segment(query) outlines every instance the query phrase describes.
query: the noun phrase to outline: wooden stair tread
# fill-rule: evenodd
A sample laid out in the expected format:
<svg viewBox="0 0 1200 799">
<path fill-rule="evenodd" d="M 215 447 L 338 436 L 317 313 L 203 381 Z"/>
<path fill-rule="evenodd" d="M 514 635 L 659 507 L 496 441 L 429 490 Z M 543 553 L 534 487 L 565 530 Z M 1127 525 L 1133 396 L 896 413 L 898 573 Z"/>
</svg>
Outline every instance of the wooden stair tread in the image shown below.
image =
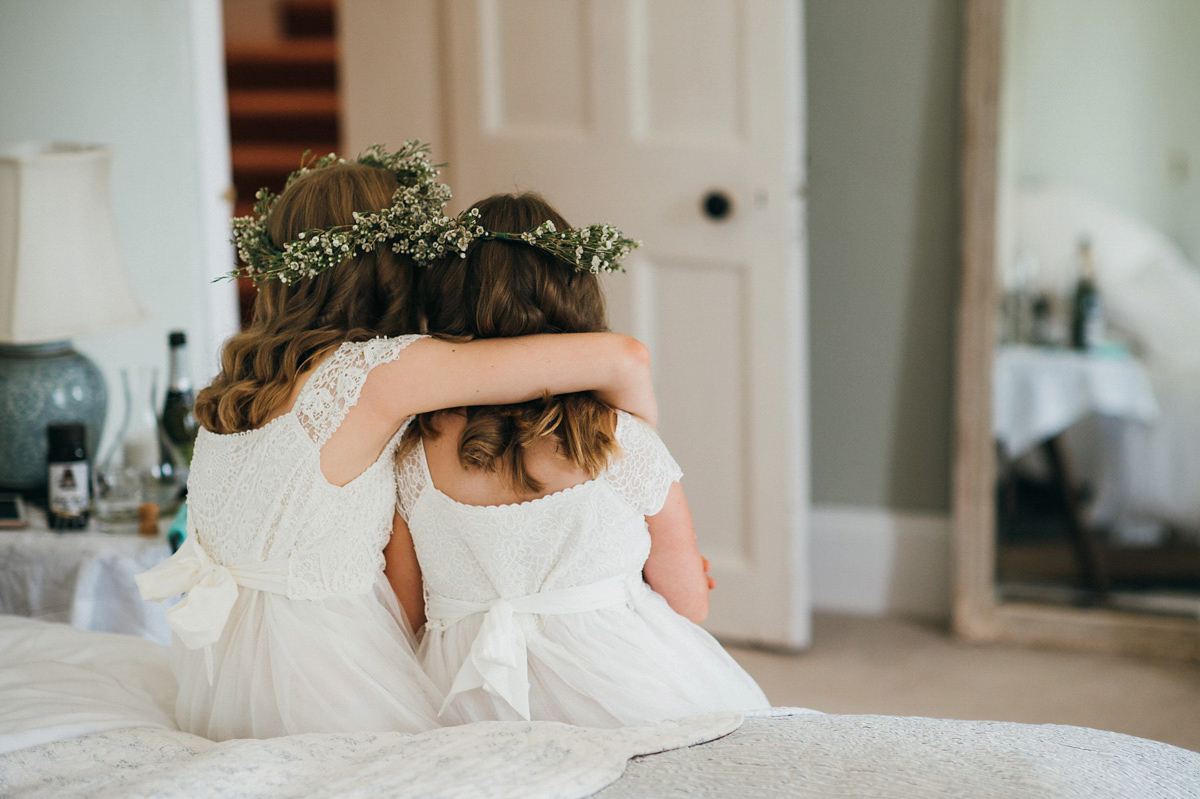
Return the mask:
<svg viewBox="0 0 1200 799">
<path fill-rule="evenodd" d="M 278 89 L 297 88 L 337 90 L 337 47 L 332 39 L 303 39 L 232 45 L 226 49 L 226 76 L 229 89 Z"/>
<path fill-rule="evenodd" d="M 287 175 L 300 168 L 302 162 L 339 150 L 338 50 L 336 38 L 337 15 L 335 0 L 280 0 L 278 11 L 284 39 L 227 45 L 225 57 L 233 173 L 238 189 L 234 212 L 237 217 L 252 214 L 255 190 L 264 185 L 281 192 Z M 243 328 L 250 323 L 257 290 L 249 280 L 238 280 L 239 306 Z"/>
<path fill-rule="evenodd" d="M 225 52 L 226 61 L 233 64 L 256 63 L 278 63 L 298 65 L 305 64 L 332 64 L 337 62 L 337 48 L 335 39 L 306 38 L 291 40 L 254 42 L 231 44 L 226 47 Z"/>
<path fill-rule="evenodd" d="M 334 35 L 337 19 L 334 0 L 284 0 L 281 4 L 281 21 L 285 37 L 321 37 Z"/>
<path fill-rule="evenodd" d="M 338 94 L 335 90 L 315 89 L 235 89 L 228 92 L 228 105 L 231 116 L 295 116 L 336 115 L 340 112 Z"/>
<path fill-rule="evenodd" d="M 335 142 L 325 142 L 316 144 L 305 145 L 262 143 L 235 143 L 232 147 L 232 157 L 233 169 L 235 173 L 240 171 L 257 172 L 272 170 L 282 170 L 285 174 L 300 168 L 304 150 L 311 150 L 310 157 L 314 159 L 338 150 Z"/>
</svg>

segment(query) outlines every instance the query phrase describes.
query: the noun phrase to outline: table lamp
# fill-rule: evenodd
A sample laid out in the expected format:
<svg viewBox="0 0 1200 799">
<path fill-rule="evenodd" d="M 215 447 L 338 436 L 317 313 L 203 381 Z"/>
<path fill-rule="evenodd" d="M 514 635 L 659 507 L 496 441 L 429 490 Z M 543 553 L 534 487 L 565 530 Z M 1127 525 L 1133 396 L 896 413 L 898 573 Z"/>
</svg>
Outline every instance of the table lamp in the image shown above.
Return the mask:
<svg viewBox="0 0 1200 799">
<path fill-rule="evenodd" d="M 47 423 L 77 421 L 87 424 L 89 457 L 96 457 L 107 409 L 107 393 L 103 376 L 95 363 L 72 348 L 70 338 L 132 324 L 146 318 L 119 257 L 109 186 L 111 151 L 102 145 L 43 142 L 0 142 L 0 487 L 38 495 L 47 482 Z"/>
</svg>

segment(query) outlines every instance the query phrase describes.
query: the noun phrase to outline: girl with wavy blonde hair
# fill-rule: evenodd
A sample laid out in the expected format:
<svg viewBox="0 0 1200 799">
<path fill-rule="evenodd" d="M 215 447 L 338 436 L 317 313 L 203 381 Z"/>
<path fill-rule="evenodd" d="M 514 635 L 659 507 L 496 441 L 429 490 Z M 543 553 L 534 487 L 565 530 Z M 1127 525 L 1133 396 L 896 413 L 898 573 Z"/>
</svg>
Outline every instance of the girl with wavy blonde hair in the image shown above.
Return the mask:
<svg viewBox="0 0 1200 799">
<path fill-rule="evenodd" d="M 241 253 L 252 253 L 260 291 L 253 323 L 225 344 L 219 376 L 197 397 L 196 414 L 201 423 L 189 480 L 188 538 L 175 557 L 137 578 L 144 597 L 186 596 L 167 613 L 173 630 L 179 728 L 215 740 L 315 732 L 420 731 L 436 726 L 441 695 L 415 662 L 413 631 L 383 570 L 395 503 L 394 452 L 408 419 L 440 408 L 525 401 L 545 395 L 591 390 L 603 401 L 653 420 L 656 412 L 645 348 L 628 337 L 606 333 L 455 342 L 420 336 L 413 298 L 416 266 L 403 247 L 442 247 L 448 236 L 431 238 L 407 219 L 438 220 L 446 196 L 410 154 L 387 161 L 327 162 L 298 173 L 278 198 L 260 192 L 262 217 L 234 220 Z"/>
<path fill-rule="evenodd" d="M 680 482 L 681 471 L 651 427 L 594 392 L 547 394 L 520 404 L 470 406 L 422 414 L 406 433 L 397 458 L 398 515 L 387 551 L 389 573 L 400 575 L 396 590 L 411 619 L 427 619 L 418 657 L 445 700 L 439 709 L 442 722 L 537 719 L 608 728 L 723 709 L 742 710 L 769 706 L 759 687 L 698 624 L 707 615 L 709 583 Z M 462 258 L 451 257 L 418 275 L 418 291 L 430 334 L 448 341 L 493 342 L 527 335 L 584 333 L 606 330 L 603 295 L 596 275 L 521 240 L 474 242 Z M 550 223 L 558 230 L 570 227 L 539 195 L 495 195 L 474 206 L 485 229 L 518 233 Z"/>
</svg>

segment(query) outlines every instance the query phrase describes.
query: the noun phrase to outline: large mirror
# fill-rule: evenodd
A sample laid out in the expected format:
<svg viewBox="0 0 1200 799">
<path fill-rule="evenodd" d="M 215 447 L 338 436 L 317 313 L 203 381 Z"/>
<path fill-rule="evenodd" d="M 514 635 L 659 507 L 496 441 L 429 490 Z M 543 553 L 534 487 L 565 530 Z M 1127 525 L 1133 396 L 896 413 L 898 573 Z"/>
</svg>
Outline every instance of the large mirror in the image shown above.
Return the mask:
<svg viewBox="0 0 1200 799">
<path fill-rule="evenodd" d="M 963 173 L 963 278 L 960 302 L 957 401 L 955 627 L 968 637 L 1200 659 L 1200 95 L 1193 88 L 1200 74 L 1200 4 L 1192 0 L 970 0 L 966 17 Z"/>
</svg>

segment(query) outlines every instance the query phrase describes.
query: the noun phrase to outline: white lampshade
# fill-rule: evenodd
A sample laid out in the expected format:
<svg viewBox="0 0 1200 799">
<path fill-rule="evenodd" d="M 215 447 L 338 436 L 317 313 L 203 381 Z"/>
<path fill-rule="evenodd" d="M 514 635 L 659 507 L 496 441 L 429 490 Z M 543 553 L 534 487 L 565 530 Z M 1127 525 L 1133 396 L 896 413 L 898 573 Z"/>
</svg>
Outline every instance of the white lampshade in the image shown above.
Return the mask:
<svg viewBox="0 0 1200 799">
<path fill-rule="evenodd" d="M 122 265 L 117 246 L 109 183 L 111 153 L 108 146 L 42 142 L 0 143 L 0 344 L 28 344 L 65 340 L 138 322 L 145 318 L 131 282 Z"/>
</svg>

